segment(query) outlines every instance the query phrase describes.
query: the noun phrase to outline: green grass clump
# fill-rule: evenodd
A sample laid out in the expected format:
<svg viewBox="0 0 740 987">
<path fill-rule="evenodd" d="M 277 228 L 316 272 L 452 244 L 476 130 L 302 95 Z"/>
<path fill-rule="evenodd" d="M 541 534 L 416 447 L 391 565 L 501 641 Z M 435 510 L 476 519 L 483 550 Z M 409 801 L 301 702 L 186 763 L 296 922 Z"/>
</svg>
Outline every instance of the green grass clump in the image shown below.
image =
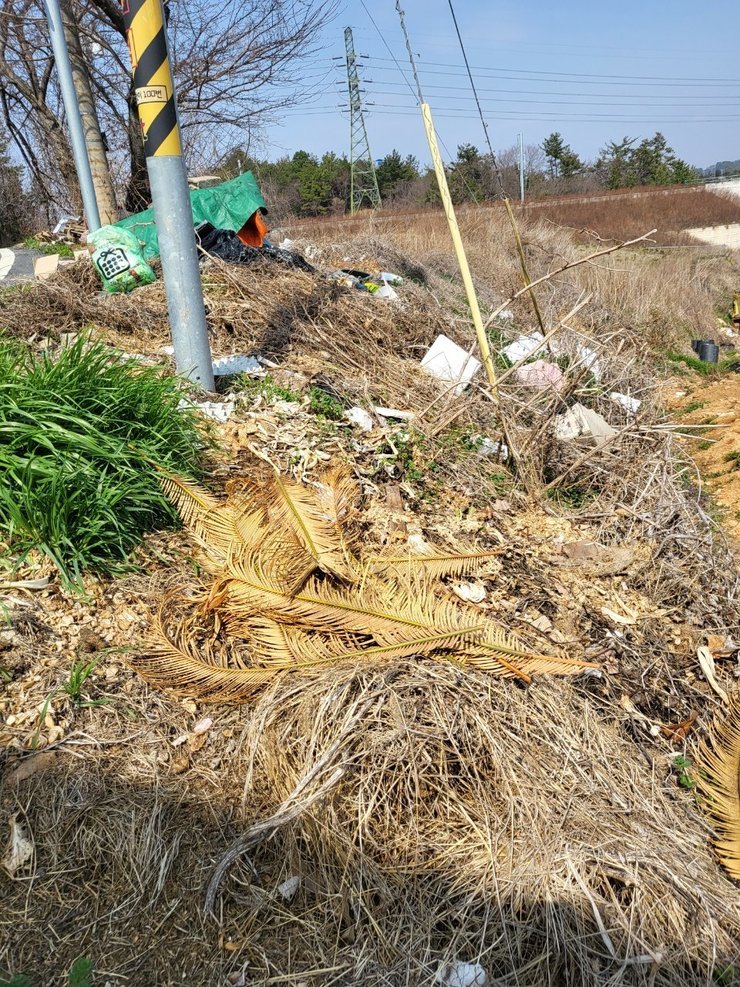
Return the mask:
<svg viewBox="0 0 740 987">
<path fill-rule="evenodd" d="M 109 347 L 80 339 L 54 356 L 35 357 L 18 345 L 0 340 L 0 523 L 0 534 L 16 556 L 38 549 L 54 560 L 66 585 L 78 584 L 83 570 L 112 573 L 124 568 L 127 557 L 145 532 L 177 522 L 176 514 L 161 491 L 153 464 L 195 477 L 204 440 L 195 409 L 178 409 L 182 394 L 177 379 L 133 361 L 123 361 Z"/>
<path fill-rule="evenodd" d="M 45 254 L 58 254 L 63 257 L 73 258 L 74 254 L 72 247 L 65 243 L 58 243 L 54 242 L 50 243 L 41 241 L 33 237 L 28 237 L 23 242 L 23 246 L 28 249 Z"/>
<path fill-rule="evenodd" d="M 243 394 L 250 398 L 264 397 L 268 401 L 272 402 L 280 400 L 288 402 L 298 402 L 301 398 L 300 394 L 292 390 L 276 384 L 270 377 L 258 378 L 253 378 L 245 374 L 240 374 L 233 378 L 230 389 L 233 393 Z"/>
<path fill-rule="evenodd" d="M 338 421 L 344 419 L 344 409 L 341 403 L 331 395 L 322 389 L 316 386 L 312 386 L 309 391 L 309 411 L 318 416 L 334 421 Z"/>
</svg>

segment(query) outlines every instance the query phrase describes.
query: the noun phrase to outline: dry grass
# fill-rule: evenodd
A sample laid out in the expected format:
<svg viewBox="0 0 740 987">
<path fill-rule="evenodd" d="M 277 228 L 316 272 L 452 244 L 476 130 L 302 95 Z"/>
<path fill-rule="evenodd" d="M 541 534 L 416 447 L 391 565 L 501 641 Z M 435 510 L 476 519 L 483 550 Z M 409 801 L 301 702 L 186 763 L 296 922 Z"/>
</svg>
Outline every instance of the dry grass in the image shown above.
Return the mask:
<svg viewBox="0 0 740 987">
<path fill-rule="evenodd" d="M 605 332 L 620 334 L 632 342 L 645 342 L 653 351 L 689 348 L 691 338 L 710 338 L 717 332 L 717 317 L 727 312 L 740 277 L 737 256 L 730 251 L 632 248 L 573 269 L 538 289 L 537 296 L 547 324 L 552 324 L 573 306 L 583 291 L 593 293 L 592 303 L 579 317 L 578 326 L 600 338 Z M 433 290 L 447 307 L 453 299 L 461 314 L 459 278 L 449 247 L 449 235 L 443 215 L 428 213 L 412 224 L 380 215 L 349 225 L 323 225 L 309 233 L 307 242 L 322 246 L 320 259 L 338 263 L 348 254 L 357 265 L 374 256 L 384 256 L 391 246 L 434 274 Z M 511 229 L 502 211 L 470 208 L 459 211 L 459 223 L 484 309 L 490 310 L 521 288 L 521 275 L 514 251 Z M 571 231 L 544 220 L 528 219 L 521 224 L 530 275 L 533 279 L 595 249 L 593 243 L 587 247 L 575 240 Z M 514 329 L 530 330 L 538 326 L 527 298 L 522 298 L 512 306 L 515 317 Z M 630 232 L 639 236 L 653 228 L 649 223 Z"/>
<path fill-rule="evenodd" d="M 667 759 L 646 757 L 583 691 L 545 680 L 526 691 L 446 668 L 402 662 L 390 671 L 352 671 L 279 683 L 246 715 L 216 707 L 217 732 L 183 777 L 168 768 L 167 728 L 180 730 L 184 712 L 153 696 L 130 701 L 144 721 L 129 723 L 128 735 L 144 733 L 145 740 L 106 749 L 78 745 L 4 797 L 21 810 L 37 847 L 32 876 L 4 886 L 3 960 L 53 983 L 76 955 L 85 953 L 102 969 L 137 984 L 221 984 L 227 975 L 246 970 L 248 983 L 373 985 L 428 984 L 443 961 L 480 961 L 500 987 L 536 984 L 703 985 L 737 962 L 740 922 L 731 883 L 718 875 L 693 796 L 674 790 Z M 229 868 L 214 895 L 215 922 L 201 912 L 206 883 L 229 846 Z M 277 887 L 295 874 L 301 883 L 293 900 L 283 901 Z"/>
<path fill-rule="evenodd" d="M 670 186 L 656 188 L 646 187 L 561 196 L 549 196 L 513 204 L 517 217 L 525 225 L 543 220 L 567 228 L 577 235 L 622 241 L 630 240 L 651 229 L 657 229 L 656 243 L 663 246 L 697 244 L 685 231 L 693 227 L 728 225 L 740 222 L 740 201 L 719 186 L 712 190 L 705 187 Z M 285 220 L 285 224 L 299 236 L 313 237 L 317 227 L 331 236 L 352 237 L 361 231 L 367 217 L 363 214 L 353 217 L 334 217 L 326 219 Z M 381 210 L 375 215 L 378 222 L 393 224 L 397 230 L 419 229 L 445 220 L 438 206 L 405 210 Z M 500 216 L 503 212 L 500 201 L 458 206 L 458 215 Z"/>
</svg>

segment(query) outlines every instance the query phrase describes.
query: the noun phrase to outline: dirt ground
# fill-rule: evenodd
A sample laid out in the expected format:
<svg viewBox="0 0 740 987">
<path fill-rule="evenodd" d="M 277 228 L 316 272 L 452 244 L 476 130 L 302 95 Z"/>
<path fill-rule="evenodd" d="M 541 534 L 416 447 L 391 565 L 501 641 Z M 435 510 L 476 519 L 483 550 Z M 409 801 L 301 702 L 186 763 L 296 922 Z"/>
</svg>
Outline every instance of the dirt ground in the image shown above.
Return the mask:
<svg viewBox="0 0 740 987">
<path fill-rule="evenodd" d="M 734 373 L 717 380 L 708 380 L 697 375 L 686 378 L 676 378 L 666 389 L 667 401 L 679 421 L 699 428 L 691 430 L 698 438 L 685 441 L 684 445 L 697 464 L 711 497 L 720 508 L 724 527 L 740 540 L 740 374 Z"/>
</svg>

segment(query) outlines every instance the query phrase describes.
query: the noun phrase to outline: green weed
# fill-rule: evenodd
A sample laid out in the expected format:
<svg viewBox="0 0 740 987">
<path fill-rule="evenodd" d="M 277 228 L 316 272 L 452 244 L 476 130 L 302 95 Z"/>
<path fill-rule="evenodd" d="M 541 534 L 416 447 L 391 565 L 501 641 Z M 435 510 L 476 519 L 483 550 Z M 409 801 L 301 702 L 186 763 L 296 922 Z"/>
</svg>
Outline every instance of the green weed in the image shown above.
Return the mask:
<svg viewBox="0 0 740 987">
<path fill-rule="evenodd" d="M 316 386 L 312 386 L 309 391 L 309 411 L 318 416 L 333 421 L 338 421 L 344 419 L 344 409 L 341 403 L 335 398 L 322 389 Z"/>
<path fill-rule="evenodd" d="M 68 679 L 60 686 L 74 705 L 79 708 L 90 708 L 106 704 L 109 700 L 105 698 L 91 699 L 83 697 L 82 689 L 101 659 L 102 655 L 97 655 L 90 661 L 79 660 L 73 665 Z"/>
<path fill-rule="evenodd" d="M 93 983 L 94 965 L 87 957 L 79 957 L 72 965 L 67 975 L 66 982 L 66 987 L 92 987 Z M 36 987 L 34 981 L 26 975 L 18 974 L 6 979 L 0 979 L 0 987 Z"/>
<path fill-rule="evenodd" d="M 729 964 L 713 971 L 712 976 L 713 983 L 721 987 L 736 987 L 740 982 L 740 967 Z"/>
<path fill-rule="evenodd" d="M 723 457 L 723 461 L 734 464 L 732 466 L 732 470 L 740 469 L 740 450 L 736 450 L 731 452 L 726 453 Z"/>
<path fill-rule="evenodd" d="M 686 414 L 687 415 L 692 413 L 695 411 L 700 410 L 705 406 L 706 402 L 704 401 L 695 401 L 691 402 L 683 408 L 678 411 L 682 415 Z"/>
<path fill-rule="evenodd" d="M 158 368 L 122 360 L 107 346 L 80 339 L 54 356 L 33 357 L 27 349 L 8 341 L 0 342 L 0 475 L 0 529 L 16 556 L 38 549 L 54 561 L 66 586 L 78 586 L 84 570 L 113 573 L 126 567 L 126 558 L 145 532 L 178 523 L 176 513 L 161 490 L 152 462 L 178 473 L 196 477 L 206 437 L 195 409 L 179 408 L 182 390 L 177 378 L 162 374 Z"/>
<path fill-rule="evenodd" d="M 688 790 L 692 790 L 696 788 L 696 781 L 691 773 L 692 765 L 690 761 L 682 755 L 676 755 L 673 760 L 673 767 L 677 773 L 679 786 Z"/>
<path fill-rule="evenodd" d="M 57 254 L 63 257 L 72 258 L 74 254 L 72 247 L 65 243 L 49 243 L 40 241 L 34 237 L 28 237 L 23 242 L 23 246 L 28 249 L 48 255 Z"/>
<path fill-rule="evenodd" d="M 236 376 L 231 383 L 232 392 L 246 395 L 251 398 L 261 396 L 270 401 L 281 400 L 291 402 L 299 402 L 301 398 L 300 394 L 294 391 L 276 384 L 270 377 L 260 378 L 255 378 L 242 374 Z"/>
</svg>

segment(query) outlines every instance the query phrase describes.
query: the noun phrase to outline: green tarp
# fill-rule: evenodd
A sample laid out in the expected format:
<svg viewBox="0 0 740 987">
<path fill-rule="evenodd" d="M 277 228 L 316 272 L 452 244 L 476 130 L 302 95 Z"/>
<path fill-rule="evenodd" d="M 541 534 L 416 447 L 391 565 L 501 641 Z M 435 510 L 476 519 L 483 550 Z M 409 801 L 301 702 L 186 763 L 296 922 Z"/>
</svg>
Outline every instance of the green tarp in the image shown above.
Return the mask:
<svg viewBox="0 0 740 987">
<path fill-rule="evenodd" d="M 213 227 L 237 232 L 257 209 L 268 212 L 256 180 L 251 172 L 246 172 L 233 179 L 212 187 L 190 191 L 194 227 L 203 222 L 209 222 Z M 159 251 L 156 226 L 154 219 L 154 209 L 150 209 L 134 214 L 115 224 L 134 233 L 143 244 L 143 257 L 149 261 L 159 256 Z"/>
</svg>

